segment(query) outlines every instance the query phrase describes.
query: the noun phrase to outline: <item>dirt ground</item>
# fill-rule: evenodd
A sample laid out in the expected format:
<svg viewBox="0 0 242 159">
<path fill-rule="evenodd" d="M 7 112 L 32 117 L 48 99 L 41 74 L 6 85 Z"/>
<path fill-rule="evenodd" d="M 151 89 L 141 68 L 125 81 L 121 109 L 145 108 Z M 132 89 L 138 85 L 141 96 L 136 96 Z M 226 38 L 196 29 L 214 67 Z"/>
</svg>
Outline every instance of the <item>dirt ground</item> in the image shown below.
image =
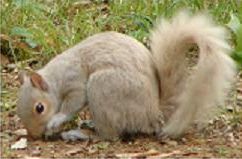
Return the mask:
<svg viewBox="0 0 242 159">
<path fill-rule="evenodd" d="M 2 78 L 1 103 L 1 130 L 0 134 L 1 144 L 1 158 L 14 158 L 18 157 L 23 158 L 30 158 L 34 157 L 43 158 L 47 157 L 54 158 L 69 157 L 67 158 L 80 157 L 96 157 L 129 158 L 150 158 L 167 157 L 171 158 L 176 157 L 227 157 L 225 158 L 234 157 L 238 158 L 242 157 L 242 126 L 241 122 L 242 116 L 241 110 L 242 84 L 242 79 L 238 80 L 236 91 L 236 96 L 232 96 L 226 109 L 205 128 L 199 132 L 192 128 L 179 140 L 175 140 L 167 139 L 162 141 L 158 140 L 153 136 L 142 135 L 138 135 L 132 138 L 127 141 L 121 140 L 110 142 L 97 139 L 85 141 L 68 142 L 58 139 L 52 141 L 36 140 L 32 140 L 27 136 L 24 128 L 16 114 L 16 96 L 19 85 L 17 78 L 18 69 L 8 69 L 3 67 L 1 74 Z M 20 149 L 14 149 L 13 146 L 16 142 L 22 139 L 27 139 L 27 144 Z M 82 119 L 85 119 L 86 113 L 80 115 Z"/>
</svg>

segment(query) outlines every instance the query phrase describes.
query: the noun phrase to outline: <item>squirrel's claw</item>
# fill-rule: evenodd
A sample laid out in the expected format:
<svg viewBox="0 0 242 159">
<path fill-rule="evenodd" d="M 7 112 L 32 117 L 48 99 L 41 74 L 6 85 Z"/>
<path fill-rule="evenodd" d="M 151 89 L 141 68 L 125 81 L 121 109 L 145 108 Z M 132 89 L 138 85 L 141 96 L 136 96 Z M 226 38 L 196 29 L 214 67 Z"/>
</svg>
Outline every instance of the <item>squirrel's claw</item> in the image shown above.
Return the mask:
<svg viewBox="0 0 242 159">
<path fill-rule="evenodd" d="M 162 130 L 156 134 L 157 139 L 161 140 L 161 141 L 169 139 L 169 136 Z"/>
</svg>

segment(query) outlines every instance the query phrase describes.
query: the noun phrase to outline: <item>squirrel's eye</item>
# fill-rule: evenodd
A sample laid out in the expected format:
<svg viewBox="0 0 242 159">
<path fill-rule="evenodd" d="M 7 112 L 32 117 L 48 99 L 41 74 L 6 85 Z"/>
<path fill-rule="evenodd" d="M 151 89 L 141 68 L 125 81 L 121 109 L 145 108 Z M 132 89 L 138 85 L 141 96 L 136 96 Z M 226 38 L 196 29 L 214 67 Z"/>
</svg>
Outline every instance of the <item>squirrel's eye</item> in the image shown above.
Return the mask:
<svg viewBox="0 0 242 159">
<path fill-rule="evenodd" d="M 40 114 L 44 111 L 44 107 L 42 103 L 38 103 L 36 106 L 36 112 Z"/>
</svg>

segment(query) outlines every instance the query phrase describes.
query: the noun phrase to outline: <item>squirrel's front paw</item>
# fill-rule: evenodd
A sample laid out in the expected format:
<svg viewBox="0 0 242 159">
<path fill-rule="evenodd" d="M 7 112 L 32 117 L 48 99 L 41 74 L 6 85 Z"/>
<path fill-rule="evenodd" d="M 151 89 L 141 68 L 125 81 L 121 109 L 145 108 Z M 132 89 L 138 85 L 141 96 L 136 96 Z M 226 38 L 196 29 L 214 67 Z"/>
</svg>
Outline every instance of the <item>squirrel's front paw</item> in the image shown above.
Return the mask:
<svg viewBox="0 0 242 159">
<path fill-rule="evenodd" d="M 54 115 L 48 123 L 46 129 L 47 127 L 47 130 L 45 134 L 46 136 L 50 136 L 54 133 L 59 131 L 59 127 L 66 121 L 68 120 L 68 119 L 67 115 L 61 113 L 57 113 L 59 114 Z"/>
<path fill-rule="evenodd" d="M 83 133 L 82 132 L 81 130 L 77 129 L 75 130 L 70 130 L 66 132 L 62 132 L 61 135 L 62 139 L 69 141 L 84 140 L 88 140 L 89 138 L 89 136 Z"/>
</svg>

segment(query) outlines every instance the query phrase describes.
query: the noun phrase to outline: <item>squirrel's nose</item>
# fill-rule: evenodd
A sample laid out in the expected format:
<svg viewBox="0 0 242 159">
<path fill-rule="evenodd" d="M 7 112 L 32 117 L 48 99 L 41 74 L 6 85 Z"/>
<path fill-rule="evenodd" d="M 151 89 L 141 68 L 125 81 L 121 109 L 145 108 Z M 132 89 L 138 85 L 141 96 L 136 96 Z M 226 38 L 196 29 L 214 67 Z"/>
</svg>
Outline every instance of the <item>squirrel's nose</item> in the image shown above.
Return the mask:
<svg viewBox="0 0 242 159">
<path fill-rule="evenodd" d="M 37 139 L 41 139 L 42 135 L 43 132 L 41 127 L 36 127 L 38 128 L 34 127 L 26 127 L 28 134 L 28 136 L 32 139 L 36 140 Z"/>
<path fill-rule="evenodd" d="M 41 135 L 33 134 L 29 131 L 28 130 L 28 135 L 31 139 L 36 140 L 41 138 Z"/>
</svg>

